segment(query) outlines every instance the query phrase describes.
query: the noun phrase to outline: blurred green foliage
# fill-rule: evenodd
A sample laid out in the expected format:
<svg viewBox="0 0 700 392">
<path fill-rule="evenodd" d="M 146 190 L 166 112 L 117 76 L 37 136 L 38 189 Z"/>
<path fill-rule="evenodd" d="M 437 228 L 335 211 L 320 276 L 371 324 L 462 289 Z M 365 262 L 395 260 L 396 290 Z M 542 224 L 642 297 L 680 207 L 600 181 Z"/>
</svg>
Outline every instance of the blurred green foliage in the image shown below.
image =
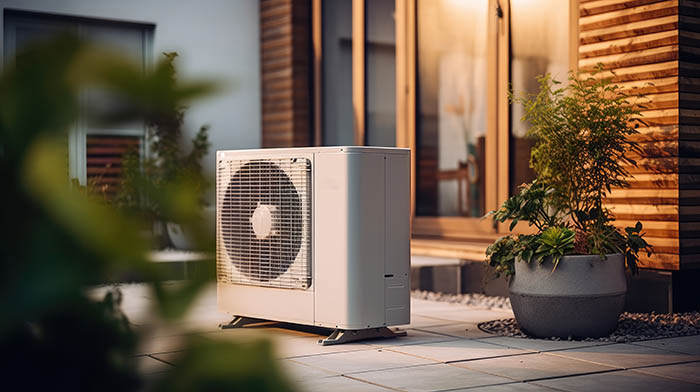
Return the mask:
<svg viewBox="0 0 700 392">
<path fill-rule="evenodd" d="M 94 120 L 109 123 L 131 121 L 162 122 L 189 101 L 214 90 L 212 83 L 172 83 L 172 62 L 160 62 L 149 72 L 123 58 L 81 41 L 73 36 L 65 35 L 18 53 L 15 66 L 7 66 L 0 78 L 0 175 L 4 186 L 0 196 L 2 202 L 3 244 L 0 248 L 1 267 L 0 276 L 0 374 L 4 384 L 30 390 L 46 387 L 56 390 L 132 390 L 142 387 L 132 356 L 140 337 L 129 324 L 120 309 L 120 292 L 111 289 L 102 301 L 91 300 L 87 292 L 90 287 L 127 276 L 137 276 L 151 283 L 157 298 L 154 310 L 167 321 L 183 315 L 200 289 L 210 281 L 212 274 L 203 274 L 174 288 L 165 288 L 153 263 L 146 260 L 150 242 L 142 234 L 144 225 L 137 215 L 129 215 L 71 186 L 67 174 L 67 135 L 79 113 L 78 96 L 85 88 L 98 89 L 113 96 L 113 105 L 88 107 L 87 112 Z M 243 346 L 194 340 L 184 355 L 176 372 L 165 373 L 161 386 L 166 389 L 185 390 L 291 390 L 287 380 L 278 372 L 265 342 Z M 192 187 L 190 178 L 179 178 L 150 193 L 159 203 L 163 214 L 182 224 L 199 224 L 199 188 Z M 211 250 L 212 239 L 199 238 Z"/>
<path fill-rule="evenodd" d="M 177 104 L 170 108 L 170 112 L 161 114 L 150 119 L 147 127 L 146 138 L 149 145 L 149 156 L 141 157 L 138 150 L 131 150 L 124 158 L 122 176 L 119 191 L 114 201 L 119 207 L 153 222 L 171 221 L 175 217 L 167 216 L 167 210 L 161 206 L 162 198 L 159 197 L 170 184 L 179 184 L 186 182 L 188 188 L 193 190 L 199 195 L 203 195 L 209 184 L 202 172 L 201 160 L 208 152 L 210 145 L 208 137 L 208 126 L 202 126 L 189 143 L 189 151 L 184 151 L 183 124 L 186 107 Z M 174 52 L 165 53 L 162 63 L 164 71 L 163 77 L 167 79 L 171 87 L 177 85 L 175 62 L 178 54 Z"/>
</svg>

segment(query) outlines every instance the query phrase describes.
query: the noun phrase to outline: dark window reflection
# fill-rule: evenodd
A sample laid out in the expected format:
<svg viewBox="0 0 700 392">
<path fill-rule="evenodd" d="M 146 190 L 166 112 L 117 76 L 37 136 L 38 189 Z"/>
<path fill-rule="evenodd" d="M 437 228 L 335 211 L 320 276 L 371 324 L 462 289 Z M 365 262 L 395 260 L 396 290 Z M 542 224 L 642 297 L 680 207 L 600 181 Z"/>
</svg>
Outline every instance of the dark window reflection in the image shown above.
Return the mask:
<svg viewBox="0 0 700 392">
<path fill-rule="evenodd" d="M 374 146 L 395 146 L 396 140 L 396 87 L 395 64 L 395 21 L 394 16 L 395 0 L 373 0 L 366 2 L 366 39 L 365 43 L 366 59 L 366 124 L 367 144 Z"/>
<path fill-rule="evenodd" d="M 323 55 L 322 74 L 322 124 L 322 136 L 324 145 L 354 145 L 354 141 L 352 95 L 352 1 L 323 0 L 322 5 L 322 51 Z"/>
</svg>

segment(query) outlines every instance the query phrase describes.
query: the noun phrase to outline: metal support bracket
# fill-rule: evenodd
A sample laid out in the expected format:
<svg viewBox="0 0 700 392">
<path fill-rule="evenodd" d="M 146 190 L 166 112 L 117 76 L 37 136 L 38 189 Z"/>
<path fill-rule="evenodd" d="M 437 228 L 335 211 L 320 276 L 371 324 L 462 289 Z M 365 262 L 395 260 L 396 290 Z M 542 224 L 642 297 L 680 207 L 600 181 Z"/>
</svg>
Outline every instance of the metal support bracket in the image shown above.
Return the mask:
<svg viewBox="0 0 700 392">
<path fill-rule="evenodd" d="M 219 324 L 219 329 L 230 329 L 241 328 L 247 325 L 260 323 L 268 321 L 266 320 L 258 319 L 239 316 L 235 316 L 231 322 L 224 324 Z"/>
<path fill-rule="evenodd" d="M 407 335 L 407 331 L 393 331 L 386 327 L 382 327 L 378 328 L 372 328 L 356 330 L 350 330 L 336 329 L 328 338 L 319 340 L 318 343 L 324 346 L 340 344 L 363 340 L 383 338 L 390 338 L 403 337 Z"/>
</svg>

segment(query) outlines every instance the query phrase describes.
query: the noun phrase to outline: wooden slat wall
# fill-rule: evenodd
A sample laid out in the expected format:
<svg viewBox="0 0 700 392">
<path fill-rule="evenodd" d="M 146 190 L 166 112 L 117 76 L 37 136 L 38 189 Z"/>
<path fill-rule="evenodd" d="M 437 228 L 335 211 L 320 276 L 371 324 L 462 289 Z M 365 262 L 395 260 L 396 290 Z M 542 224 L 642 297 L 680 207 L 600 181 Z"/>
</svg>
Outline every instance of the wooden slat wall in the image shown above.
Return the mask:
<svg viewBox="0 0 700 392">
<path fill-rule="evenodd" d="M 112 198 L 116 193 L 121 180 L 123 155 L 128 152 L 133 151 L 139 152 L 141 138 L 136 136 L 117 136 L 87 135 L 86 140 L 87 187 L 91 191 L 104 196 L 108 199 Z"/>
<path fill-rule="evenodd" d="M 312 144 L 311 103 L 311 78 L 312 72 L 311 51 L 311 7 L 310 0 L 260 0 L 261 56 L 262 100 L 262 147 L 278 147 L 307 146 Z"/>
<path fill-rule="evenodd" d="M 580 0 L 579 39 L 579 68 L 584 71 L 593 69 L 600 62 L 605 70 L 601 76 L 610 78 L 625 89 L 645 94 L 643 116 L 648 126 L 639 129 L 641 134 L 636 137 L 645 152 L 638 159 L 639 167 L 631 170 L 634 176 L 630 188 L 613 190 L 608 199 L 608 206 L 615 214 L 621 227 L 631 225 L 638 220 L 642 221 L 649 241 L 657 253 L 650 258 L 642 257 L 643 267 L 670 270 L 700 267 L 700 153 L 700 64 L 700 1 L 688 0 Z"/>
<path fill-rule="evenodd" d="M 679 163 L 679 217 L 681 268 L 700 268 L 700 1 L 693 1 L 681 0 L 679 7 L 679 119 L 680 124 L 678 141 Z"/>
</svg>

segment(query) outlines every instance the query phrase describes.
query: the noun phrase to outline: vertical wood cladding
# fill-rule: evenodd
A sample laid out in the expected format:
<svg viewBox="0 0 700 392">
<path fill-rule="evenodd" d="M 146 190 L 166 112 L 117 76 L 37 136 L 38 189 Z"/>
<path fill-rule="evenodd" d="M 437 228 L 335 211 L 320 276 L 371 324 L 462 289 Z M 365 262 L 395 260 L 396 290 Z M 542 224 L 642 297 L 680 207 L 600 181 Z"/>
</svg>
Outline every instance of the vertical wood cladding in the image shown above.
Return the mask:
<svg viewBox="0 0 700 392">
<path fill-rule="evenodd" d="M 657 253 L 650 258 L 642 257 L 643 267 L 670 270 L 700 267 L 700 0 L 580 0 L 579 39 L 579 68 L 584 71 L 591 70 L 600 62 L 605 70 L 601 76 L 610 78 L 625 89 L 645 95 L 643 117 L 648 126 L 640 128 L 636 139 L 643 148 L 643 154 L 638 157 L 639 167 L 630 169 L 634 176 L 628 189 L 613 189 L 607 201 L 608 207 L 616 214 L 619 226 L 628 226 L 639 220 L 643 222 L 649 240 Z"/>
<path fill-rule="evenodd" d="M 311 69 L 312 65 L 310 56 L 311 44 L 311 25 L 310 0 L 260 0 L 261 56 L 262 100 L 262 147 L 280 147 L 307 146 L 311 144 L 311 103 Z"/>
</svg>

